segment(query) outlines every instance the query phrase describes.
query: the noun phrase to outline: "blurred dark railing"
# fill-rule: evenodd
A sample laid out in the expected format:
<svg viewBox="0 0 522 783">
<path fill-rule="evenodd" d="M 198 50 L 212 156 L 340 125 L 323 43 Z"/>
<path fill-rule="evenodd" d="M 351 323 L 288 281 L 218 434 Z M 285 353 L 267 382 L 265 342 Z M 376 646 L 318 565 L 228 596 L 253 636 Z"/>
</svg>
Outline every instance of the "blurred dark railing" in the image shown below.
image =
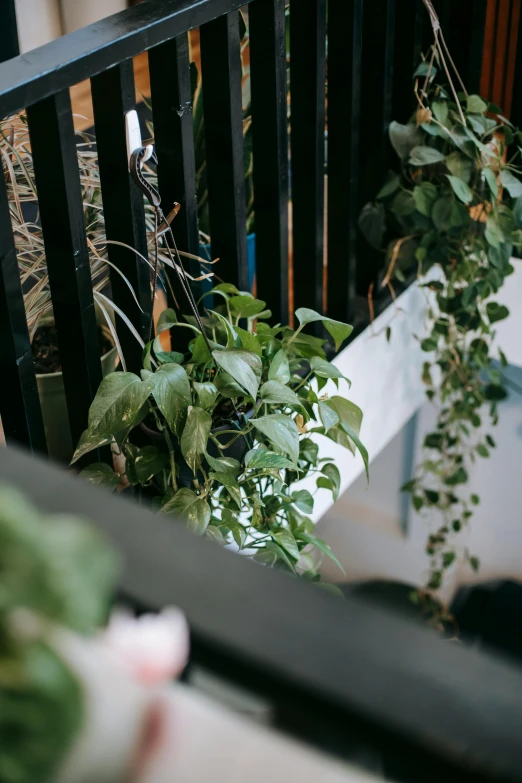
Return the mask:
<svg viewBox="0 0 522 783">
<path fill-rule="evenodd" d="M 379 760 L 391 779 L 416 783 L 481 783 L 485 781 L 522 782 L 522 670 L 453 641 L 441 640 L 434 631 L 354 598 L 341 599 L 305 582 L 259 565 L 193 534 L 173 519 L 152 514 L 132 503 L 98 489 L 54 466 L 15 448 L 0 450 L 0 481 L 18 489 L 43 512 L 76 514 L 93 522 L 118 549 L 124 563 L 119 588 L 124 601 L 139 609 L 156 610 L 169 605 L 179 606 L 187 615 L 191 632 L 191 661 L 268 699 L 274 707 L 276 726 L 354 763 Z M 236 752 L 231 737 L 230 756 Z"/>
</svg>

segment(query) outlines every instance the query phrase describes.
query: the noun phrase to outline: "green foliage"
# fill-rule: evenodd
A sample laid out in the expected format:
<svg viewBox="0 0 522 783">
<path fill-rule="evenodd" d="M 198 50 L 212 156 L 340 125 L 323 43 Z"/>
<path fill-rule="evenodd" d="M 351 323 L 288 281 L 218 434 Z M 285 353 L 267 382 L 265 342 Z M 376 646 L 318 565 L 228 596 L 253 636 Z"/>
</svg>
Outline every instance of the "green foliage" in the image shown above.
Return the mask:
<svg viewBox="0 0 522 783">
<path fill-rule="evenodd" d="M 339 468 L 319 456 L 319 448 L 308 433 L 317 432 L 355 452 L 359 451 L 367 467 L 368 455 L 359 437 L 363 411 L 338 393 L 329 397 L 327 383 L 336 391 L 341 383 L 349 384 L 338 369 L 327 361 L 323 348 L 326 341 L 305 333 L 308 324 L 322 320 L 338 348 L 351 332 L 351 327 L 304 308 L 297 311 L 298 329 L 265 324 L 266 304 L 228 284 L 220 284 L 211 291 L 222 303 L 202 317 L 204 335 L 196 325 L 188 353 L 173 363 L 157 338 L 144 347 L 142 376 L 119 372 L 108 375 L 101 384 L 90 411 L 88 428 L 82 435 L 73 460 L 101 444 L 115 441 L 125 458 L 125 479 L 150 498 L 159 512 L 183 518 L 191 530 L 222 544 L 234 544 L 261 562 L 318 579 L 317 569 L 323 556 L 334 558 L 326 544 L 313 536 L 311 519 L 315 500 L 308 490 L 295 486 L 299 480 L 313 474 L 318 489 L 330 491 L 335 500 L 340 492 Z M 89 481 L 113 488 L 121 477 L 106 465 L 92 465 L 82 472 Z M 181 325 L 179 315 L 169 309 L 159 317 L 158 332 Z M 149 434 L 152 443 L 138 448 L 132 431 L 137 427 Z"/>
<path fill-rule="evenodd" d="M 43 516 L 13 490 L 0 487 L 0 571 L 2 578 L 0 609 L 0 687 L 1 691 L 0 728 L 0 767 L 2 783 L 51 783 L 56 780 L 57 769 L 82 725 L 83 715 L 83 696 L 80 684 L 48 640 L 49 629 L 55 624 L 82 634 L 91 634 L 105 622 L 117 564 L 104 543 L 91 528 L 72 518 Z"/>
<path fill-rule="evenodd" d="M 412 480 L 405 485 L 418 512 L 427 507 L 438 509 L 442 518 L 440 529 L 427 540 L 430 567 L 426 595 L 441 586 L 444 572 L 456 557 L 450 536 L 465 528 L 479 499 L 476 495 L 465 497 L 471 466 L 477 457 L 487 458 L 495 444 L 491 435 L 481 433 L 487 412 L 493 426 L 498 421 L 497 405 L 506 395 L 502 375 L 492 362 L 498 357 L 503 368 L 507 363 L 506 356 L 494 346 L 496 323 L 509 315 L 508 308 L 494 300 L 508 275 L 513 271 L 510 261 L 514 249 L 522 245 L 522 173 L 520 165 L 522 134 L 504 118 L 491 116 L 489 103 L 475 94 L 459 100 L 444 85 L 436 85 L 432 54 L 416 71 L 418 109 L 405 126 L 393 121 L 389 130 L 391 143 L 399 157 L 398 171 L 389 174 L 374 203 L 364 206 L 359 224 L 369 243 L 385 253 L 387 266 L 386 279 L 403 278 L 404 271 L 416 268 L 428 298 L 429 332 L 420 345 L 428 356 L 421 371 L 428 399 L 437 406 L 438 416 L 434 431 L 425 437 L 425 452 Z M 465 555 L 472 568 L 478 568 L 478 559 Z"/>
</svg>

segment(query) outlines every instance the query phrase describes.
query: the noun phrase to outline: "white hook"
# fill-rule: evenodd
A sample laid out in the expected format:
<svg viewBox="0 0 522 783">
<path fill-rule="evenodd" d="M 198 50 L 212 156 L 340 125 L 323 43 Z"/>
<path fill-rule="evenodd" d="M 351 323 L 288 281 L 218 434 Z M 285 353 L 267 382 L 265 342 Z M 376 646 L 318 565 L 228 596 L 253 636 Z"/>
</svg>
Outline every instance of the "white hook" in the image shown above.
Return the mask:
<svg viewBox="0 0 522 783">
<path fill-rule="evenodd" d="M 126 131 L 126 136 L 127 150 L 129 169 L 130 171 L 130 159 L 133 152 L 143 146 L 142 141 L 138 115 L 136 110 L 131 110 L 125 115 Z M 147 145 L 145 154 L 141 160 L 141 164 L 150 159 L 154 150 L 153 145 Z"/>
</svg>

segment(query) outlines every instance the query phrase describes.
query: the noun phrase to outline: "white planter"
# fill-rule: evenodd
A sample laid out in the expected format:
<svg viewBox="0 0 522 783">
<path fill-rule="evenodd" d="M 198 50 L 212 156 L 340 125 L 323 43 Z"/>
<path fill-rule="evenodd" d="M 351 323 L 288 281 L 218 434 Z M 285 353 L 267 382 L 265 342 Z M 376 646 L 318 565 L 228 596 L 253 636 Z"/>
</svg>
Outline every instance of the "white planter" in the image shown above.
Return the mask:
<svg viewBox="0 0 522 783">
<path fill-rule="evenodd" d="M 97 21 L 127 8 L 127 0 L 60 0 L 63 28 L 63 33 L 68 33 Z"/>
</svg>

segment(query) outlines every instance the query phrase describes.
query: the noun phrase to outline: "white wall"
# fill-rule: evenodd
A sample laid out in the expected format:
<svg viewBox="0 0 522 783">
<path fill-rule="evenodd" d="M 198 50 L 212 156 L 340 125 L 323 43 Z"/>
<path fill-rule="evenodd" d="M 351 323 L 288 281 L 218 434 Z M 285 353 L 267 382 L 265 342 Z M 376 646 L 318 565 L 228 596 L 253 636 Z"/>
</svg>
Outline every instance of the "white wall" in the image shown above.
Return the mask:
<svg viewBox="0 0 522 783">
<path fill-rule="evenodd" d="M 382 578 L 403 581 L 419 585 L 424 584 L 428 562 L 424 550 L 428 529 L 438 521 L 405 511 L 405 499 L 398 491 L 419 455 L 424 434 L 431 430 L 434 414 L 432 407 L 423 403 L 423 390 L 419 377 L 422 355 L 411 336 L 412 330 L 421 333 L 424 325 L 423 308 L 418 289 L 407 290 L 399 300 L 399 307 L 407 311 L 391 322 L 393 330 L 391 343 L 387 344 L 383 333 L 374 338 L 368 329 L 335 360 L 354 382 L 349 397 L 362 406 L 365 416 L 360 436 L 371 454 L 370 483 L 367 488 L 361 460 L 321 438 L 322 455 L 333 455 L 342 472 L 343 493 L 333 506 L 327 492 L 320 490 L 316 497 L 317 534 L 326 539 L 343 565 L 349 581 Z M 475 575 L 468 566 L 453 569 L 449 575 L 445 597 L 450 597 L 459 584 L 493 578 L 522 579 L 522 396 L 514 391 L 500 407 L 500 422 L 493 435 L 498 445 L 490 459 L 478 461 L 471 475 L 470 492 L 476 492 L 484 499 L 477 509 L 468 534 L 461 534 L 460 541 L 482 560 L 481 570 Z M 516 271 L 508 280 L 498 300 L 510 307 L 511 317 L 498 326 L 498 343 L 515 366 L 509 367 L 509 375 L 522 389 L 522 261 L 513 260 Z M 346 578 L 328 561 L 323 570 L 330 580 L 342 581 Z M 379 330 L 394 313 L 385 312 L 376 326 Z M 414 425 L 403 426 L 420 407 Z M 407 536 L 402 535 L 405 521 L 408 528 Z"/>
<path fill-rule="evenodd" d="M 119 12 L 127 7 L 127 0 L 15 0 L 15 5 L 21 54 L 47 43 L 64 34 L 97 21 L 109 15 Z"/>
<path fill-rule="evenodd" d="M 59 0 L 15 0 L 15 4 L 19 39 L 21 54 L 49 42 L 62 34 L 62 27 Z"/>
<path fill-rule="evenodd" d="M 363 475 L 359 475 L 346 489 L 338 501 L 323 514 L 317 526 L 317 534 L 328 541 L 345 569 L 347 582 L 380 578 L 424 584 L 429 559 L 424 550 L 429 527 L 435 528 L 439 520 L 427 514 L 420 516 L 410 509 L 405 513 L 405 497 L 399 493 L 399 487 L 406 479 L 419 455 L 424 435 L 432 429 L 435 413 L 431 405 L 425 403 L 407 427 L 400 427 L 395 435 L 372 460 L 369 487 Z M 444 597 L 449 599 L 459 585 L 491 579 L 504 578 L 522 580 L 522 393 L 512 389 L 509 399 L 500 405 L 499 424 L 492 433 L 497 444 L 489 459 L 480 459 L 471 470 L 469 492 L 476 492 L 482 499 L 471 522 L 469 532 L 460 534 L 456 540 L 481 559 L 481 568 L 476 574 L 465 564 L 453 568 L 448 575 Z M 522 389 L 522 263 L 515 261 L 516 273 L 509 281 L 499 300 L 511 308 L 512 316 L 499 327 L 498 344 L 520 367 L 510 366 L 506 374 Z M 370 428 L 362 430 L 362 440 L 372 435 L 378 424 L 378 416 L 396 419 L 394 397 L 383 387 L 380 414 L 372 408 Z M 324 573 L 330 579 L 343 582 L 345 577 L 329 562 L 324 564 Z M 413 393 L 405 393 L 413 412 L 418 389 L 415 385 Z M 361 374 L 353 373 L 355 385 L 361 382 Z M 346 473 L 353 476 L 353 463 Z M 390 406 L 385 405 L 385 399 L 390 399 Z M 406 522 L 407 534 L 403 533 Z"/>
</svg>

